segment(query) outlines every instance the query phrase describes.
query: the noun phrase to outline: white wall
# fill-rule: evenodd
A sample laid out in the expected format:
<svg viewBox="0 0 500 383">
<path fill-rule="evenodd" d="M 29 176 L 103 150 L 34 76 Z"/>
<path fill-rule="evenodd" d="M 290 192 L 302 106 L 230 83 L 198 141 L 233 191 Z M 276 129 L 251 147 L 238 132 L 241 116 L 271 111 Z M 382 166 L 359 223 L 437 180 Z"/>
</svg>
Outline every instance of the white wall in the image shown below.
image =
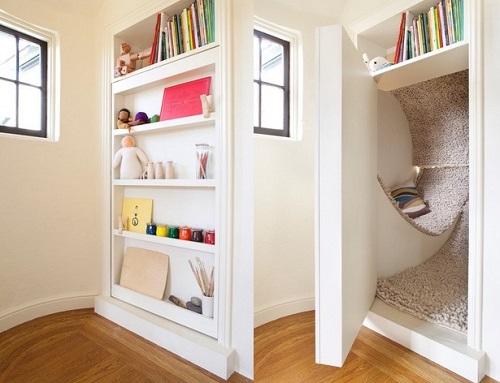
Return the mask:
<svg viewBox="0 0 500 383">
<path fill-rule="evenodd" d="M 499 128 L 500 114 L 500 96 L 498 89 L 500 82 L 498 67 L 500 60 L 500 53 L 497 48 L 500 44 L 500 36 L 498 32 L 498 20 L 500 16 L 500 3 L 496 0 L 485 0 L 483 4 L 484 68 L 484 105 L 485 109 L 484 118 L 484 147 L 485 151 L 484 182 L 485 197 L 484 204 L 484 285 L 483 310 L 483 348 L 488 356 L 487 374 L 493 378 L 500 381 L 500 348 L 497 343 L 500 338 L 500 279 L 498 275 L 500 268 L 500 243 L 498 234 L 500 226 L 500 202 L 498 198 L 498 191 L 500 187 L 499 175 L 500 161 L 500 132 Z"/>
<path fill-rule="evenodd" d="M 324 19 L 293 10 L 279 3 L 267 0 L 255 0 L 255 15 L 265 20 L 287 28 L 299 31 L 302 35 L 303 67 L 303 123 L 299 125 L 303 131 L 299 140 L 271 138 L 255 135 L 253 142 L 254 146 L 255 216 L 255 250 L 254 257 L 255 279 L 254 287 L 255 321 L 256 326 L 286 315 L 314 309 L 314 157 L 315 141 L 314 132 L 316 120 L 315 113 L 315 26 L 322 24 L 331 24 L 334 19 Z"/>
<path fill-rule="evenodd" d="M 60 138 L 59 142 L 48 142 L 37 139 L 24 139 L 5 134 L 0 134 L 0 160 L 2 215 L 0 222 L 0 331 L 21 322 L 46 313 L 81 306 L 93 306 L 93 297 L 100 289 L 99 262 L 103 229 L 99 224 L 100 208 L 100 132 L 97 97 L 100 84 L 97 80 L 93 19 L 90 15 L 64 12 L 48 3 L 26 0 L 12 1 L 0 0 L 0 8 L 12 15 L 42 27 L 57 31 L 60 37 L 61 75 Z"/>
</svg>

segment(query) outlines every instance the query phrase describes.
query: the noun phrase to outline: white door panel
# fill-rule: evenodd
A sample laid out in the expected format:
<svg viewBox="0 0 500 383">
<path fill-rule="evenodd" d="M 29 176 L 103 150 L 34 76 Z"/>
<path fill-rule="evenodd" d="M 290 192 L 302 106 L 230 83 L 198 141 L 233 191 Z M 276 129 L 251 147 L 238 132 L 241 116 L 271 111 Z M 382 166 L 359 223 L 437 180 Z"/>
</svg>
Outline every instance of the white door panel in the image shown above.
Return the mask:
<svg viewBox="0 0 500 383">
<path fill-rule="evenodd" d="M 376 285 L 376 246 L 375 227 L 376 209 L 375 190 L 377 186 L 376 171 L 377 146 L 376 123 L 376 85 L 359 54 L 341 26 L 328 26 L 317 29 L 317 51 L 318 120 L 316 162 L 316 251 L 315 259 L 316 287 L 316 359 L 317 363 L 342 366 L 374 298 Z"/>
</svg>

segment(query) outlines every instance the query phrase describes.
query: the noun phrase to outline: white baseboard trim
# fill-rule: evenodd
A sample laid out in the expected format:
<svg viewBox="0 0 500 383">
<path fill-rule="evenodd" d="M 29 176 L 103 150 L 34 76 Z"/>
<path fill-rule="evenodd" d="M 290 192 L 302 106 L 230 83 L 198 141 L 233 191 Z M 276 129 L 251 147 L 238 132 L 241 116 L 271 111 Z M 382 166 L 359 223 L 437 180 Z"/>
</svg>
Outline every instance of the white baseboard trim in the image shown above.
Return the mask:
<svg viewBox="0 0 500 383">
<path fill-rule="evenodd" d="M 94 300 L 97 294 L 98 293 L 89 293 L 87 294 L 78 296 L 58 297 L 49 298 L 44 300 L 33 301 L 21 306 L 19 306 L 0 312 L 0 333 L 21 324 L 37 318 L 59 312 L 78 309 L 94 307 Z"/>
<path fill-rule="evenodd" d="M 310 297 L 312 298 L 307 298 L 298 300 L 281 303 L 276 305 L 255 311 L 254 316 L 254 327 L 257 327 L 283 317 L 306 311 L 310 311 L 315 309 L 315 301 L 314 297 Z"/>
<path fill-rule="evenodd" d="M 364 322 L 365 326 L 398 343 L 409 349 L 475 383 L 480 382 L 485 374 L 486 357 L 484 352 L 472 349 L 467 344 L 466 335 L 427 322 L 387 305 L 377 297 Z"/>
<path fill-rule="evenodd" d="M 117 299 L 101 295 L 95 298 L 95 312 L 108 319 L 192 363 L 224 379 L 228 379 L 234 371 L 236 353 L 233 348 L 222 345 L 215 339 L 163 318 Z"/>
</svg>

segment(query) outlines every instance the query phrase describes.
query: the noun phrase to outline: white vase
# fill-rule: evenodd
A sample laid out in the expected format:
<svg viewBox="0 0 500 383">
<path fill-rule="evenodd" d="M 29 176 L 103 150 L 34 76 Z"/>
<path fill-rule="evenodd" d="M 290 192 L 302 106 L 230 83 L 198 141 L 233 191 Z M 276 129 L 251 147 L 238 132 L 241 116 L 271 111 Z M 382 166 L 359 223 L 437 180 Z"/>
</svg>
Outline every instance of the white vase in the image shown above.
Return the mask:
<svg viewBox="0 0 500 383">
<path fill-rule="evenodd" d="M 152 162 L 148 162 L 147 167 L 147 179 L 154 179 L 154 163 Z"/>
<path fill-rule="evenodd" d="M 155 179 L 162 179 L 164 178 L 163 173 L 163 166 L 162 162 L 156 162 L 155 165 L 154 176 L 155 174 Z"/>
<path fill-rule="evenodd" d="M 168 161 L 166 164 L 165 174 L 165 178 L 168 179 L 174 179 L 175 177 L 173 162 L 172 161 Z"/>
<path fill-rule="evenodd" d="M 203 295 L 201 298 L 202 302 L 202 315 L 206 316 L 207 317 L 213 317 L 214 305 L 214 297 L 208 297 Z"/>
</svg>

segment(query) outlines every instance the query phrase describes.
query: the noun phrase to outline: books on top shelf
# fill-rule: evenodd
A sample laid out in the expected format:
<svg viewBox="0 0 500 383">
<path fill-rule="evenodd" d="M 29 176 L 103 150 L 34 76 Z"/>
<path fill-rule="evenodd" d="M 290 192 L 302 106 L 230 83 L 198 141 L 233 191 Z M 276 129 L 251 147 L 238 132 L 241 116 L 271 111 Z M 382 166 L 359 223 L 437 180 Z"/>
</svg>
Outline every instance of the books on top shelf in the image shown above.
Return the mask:
<svg viewBox="0 0 500 383">
<path fill-rule="evenodd" d="M 441 0 L 436 5 L 431 7 L 428 11 L 415 15 L 408 11 L 402 13 L 398 37 L 396 44 L 393 63 L 396 64 L 421 55 L 441 48 L 463 40 L 464 36 L 464 5 L 463 0 Z"/>
<path fill-rule="evenodd" d="M 152 45 L 152 52 L 150 58 L 150 65 L 178 55 L 200 47 L 215 41 L 215 27 L 214 0 L 196 0 L 178 14 L 170 16 L 163 12 L 157 15 Z"/>
</svg>

